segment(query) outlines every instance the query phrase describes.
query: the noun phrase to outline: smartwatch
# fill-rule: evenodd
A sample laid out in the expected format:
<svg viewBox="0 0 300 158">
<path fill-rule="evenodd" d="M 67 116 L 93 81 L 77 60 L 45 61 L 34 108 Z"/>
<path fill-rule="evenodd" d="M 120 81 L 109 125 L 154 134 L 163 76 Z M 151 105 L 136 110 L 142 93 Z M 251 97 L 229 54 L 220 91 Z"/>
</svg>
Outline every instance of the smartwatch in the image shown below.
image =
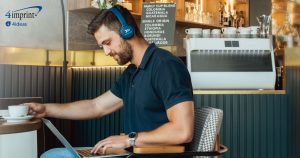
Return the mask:
<svg viewBox="0 0 300 158">
<path fill-rule="evenodd" d="M 128 134 L 129 142 L 130 147 L 135 146 L 136 139 L 138 134 L 136 132 L 132 132 Z"/>
</svg>

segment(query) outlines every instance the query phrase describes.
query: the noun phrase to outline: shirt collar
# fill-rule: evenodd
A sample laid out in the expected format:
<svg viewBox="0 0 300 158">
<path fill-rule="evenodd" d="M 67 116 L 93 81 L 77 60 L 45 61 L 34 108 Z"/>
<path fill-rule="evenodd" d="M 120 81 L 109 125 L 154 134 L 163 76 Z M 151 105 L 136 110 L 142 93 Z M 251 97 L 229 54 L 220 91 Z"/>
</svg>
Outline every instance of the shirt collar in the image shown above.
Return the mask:
<svg viewBox="0 0 300 158">
<path fill-rule="evenodd" d="M 157 48 L 155 44 L 153 43 L 151 43 L 148 48 L 147 48 L 142 60 L 142 61 L 139 67 L 141 69 L 145 69 L 146 66 L 148 62 L 151 58 L 152 54 L 153 54 L 155 49 Z"/>
</svg>

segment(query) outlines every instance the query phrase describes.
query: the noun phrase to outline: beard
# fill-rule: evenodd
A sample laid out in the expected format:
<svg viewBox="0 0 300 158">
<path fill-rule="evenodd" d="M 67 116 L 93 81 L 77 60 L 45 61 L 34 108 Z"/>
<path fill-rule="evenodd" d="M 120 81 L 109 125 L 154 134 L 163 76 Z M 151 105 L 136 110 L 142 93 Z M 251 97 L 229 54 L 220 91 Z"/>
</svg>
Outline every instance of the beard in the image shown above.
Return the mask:
<svg viewBox="0 0 300 158">
<path fill-rule="evenodd" d="M 117 60 L 117 63 L 120 65 L 124 65 L 128 63 L 128 62 L 132 60 L 133 56 L 133 51 L 131 46 L 127 41 L 123 40 L 121 40 L 121 44 L 120 45 L 121 51 L 116 54 L 119 56 L 119 60 Z"/>
</svg>

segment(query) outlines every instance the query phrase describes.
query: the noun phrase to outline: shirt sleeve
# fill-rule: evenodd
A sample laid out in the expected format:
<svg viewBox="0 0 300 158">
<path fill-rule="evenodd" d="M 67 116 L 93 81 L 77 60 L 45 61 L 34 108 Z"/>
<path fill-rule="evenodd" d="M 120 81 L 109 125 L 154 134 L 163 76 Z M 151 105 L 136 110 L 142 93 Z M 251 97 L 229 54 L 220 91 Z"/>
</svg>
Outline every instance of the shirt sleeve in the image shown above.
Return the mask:
<svg viewBox="0 0 300 158">
<path fill-rule="evenodd" d="M 130 79 L 129 81 L 130 76 L 132 73 L 132 71 L 136 69 L 135 65 L 131 64 L 123 71 L 123 72 L 121 76 L 117 79 L 110 91 L 115 95 L 120 98 L 123 99 L 124 99 L 125 95 L 126 95 L 125 92 L 127 88 L 128 90 L 129 83 Z"/>
<path fill-rule="evenodd" d="M 122 86 L 122 81 L 124 77 L 124 75 L 121 75 L 115 82 L 113 86 L 110 90 L 114 95 L 118 97 L 123 99 L 122 91 L 122 87 L 121 84 Z"/>
<path fill-rule="evenodd" d="M 154 83 L 156 91 L 161 98 L 162 98 L 165 108 L 167 109 L 181 102 L 188 101 L 193 101 L 193 94 L 191 80 L 189 73 L 185 65 L 179 61 L 173 60 L 163 60 L 159 62 L 157 69 L 154 76 Z"/>
<path fill-rule="evenodd" d="M 127 77 L 128 79 L 128 74 L 130 66 L 128 66 L 123 72 L 120 77 L 116 80 L 110 91 L 116 96 L 122 99 L 124 99 L 124 89 L 126 89 L 126 83 L 127 85 L 126 81 L 127 82 L 126 80 L 128 80 Z"/>
</svg>

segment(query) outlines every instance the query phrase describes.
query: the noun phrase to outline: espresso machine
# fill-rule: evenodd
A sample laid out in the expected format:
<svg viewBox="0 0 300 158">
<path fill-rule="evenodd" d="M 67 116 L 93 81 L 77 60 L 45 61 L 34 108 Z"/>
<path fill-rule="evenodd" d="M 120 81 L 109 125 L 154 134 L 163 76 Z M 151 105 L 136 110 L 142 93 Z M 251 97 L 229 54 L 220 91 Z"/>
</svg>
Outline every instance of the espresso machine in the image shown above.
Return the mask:
<svg viewBox="0 0 300 158">
<path fill-rule="evenodd" d="M 271 38 L 186 38 L 184 41 L 184 48 L 186 49 L 187 61 L 187 66 L 191 76 L 193 87 L 195 89 L 274 89 L 276 72 L 275 67 L 273 47 Z"/>
</svg>

